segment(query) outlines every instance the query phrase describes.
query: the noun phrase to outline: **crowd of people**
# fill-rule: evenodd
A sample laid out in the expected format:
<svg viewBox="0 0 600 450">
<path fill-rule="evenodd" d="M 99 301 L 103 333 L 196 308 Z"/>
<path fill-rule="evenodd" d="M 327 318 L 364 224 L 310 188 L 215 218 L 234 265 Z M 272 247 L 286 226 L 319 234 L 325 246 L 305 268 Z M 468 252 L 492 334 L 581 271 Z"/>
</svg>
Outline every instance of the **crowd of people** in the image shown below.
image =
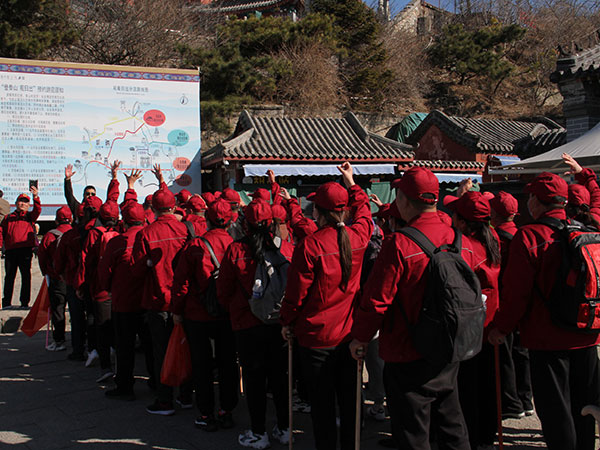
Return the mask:
<svg viewBox="0 0 600 450">
<path fill-rule="evenodd" d="M 537 411 L 549 450 L 594 450 L 595 420 L 580 413 L 585 404 L 599 405 L 598 332 L 584 333 L 558 326 L 547 304 L 564 258 L 562 235 L 549 221 L 582 223 L 586 230 L 599 231 L 600 192 L 595 173 L 563 154 L 576 183 L 569 184 L 558 175 L 543 172 L 526 185 L 527 208 L 534 222 L 516 228 L 519 202 L 505 191 L 493 195 L 474 190 L 470 179 L 462 181 L 456 195 L 443 197 L 451 216 L 438 209 L 441 194 L 436 176 L 427 168 L 413 167 L 392 183 L 396 198 L 387 205 L 355 184 L 351 163 L 338 166 L 342 182 L 326 182 L 306 198 L 313 204 L 312 217 L 305 216 L 299 201 L 278 184 L 272 171 L 268 171 L 270 190 L 258 188 L 247 206 L 233 188 L 193 195 L 185 189 L 174 195 L 165 184 L 159 165 L 152 169 L 160 188 L 140 202 L 134 187 L 142 172 L 123 172 L 128 186 L 120 204 L 119 161 L 113 163 L 106 201 L 99 199 L 93 186 L 87 186 L 79 203 L 71 187 L 72 166 L 65 168 L 65 193 L 68 205 L 56 210 L 56 225 L 38 244 L 34 226 L 42 208 L 36 187 L 31 187 L 33 211 L 27 193 L 16 198 L 16 209 L 1 221 L 6 270 L 2 308 L 10 307 L 17 268 L 22 275 L 21 306 L 29 306 L 31 256 L 37 251 L 41 271 L 49 280 L 53 341 L 46 350 L 66 351 L 65 310 L 68 304 L 71 324 L 70 360 L 100 365 L 99 383 L 115 382 L 104 394 L 111 399 L 135 400 L 134 369 L 136 346 L 143 348 L 149 386 L 157 400 L 145 409 L 150 414 L 173 415 L 176 407 L 198 409 L 195 425 L 207 432 L 233 428 L 241 378 L 251 424 L 237 438 L 241 446 L 264 449 L 274 440 L 286 445 L 294 438 L 289 427 L 288 389 L 295 389 L 294 411 L 311 413 L 315 449 L 355 449 L 357 408 L 364 418 L 384 420 L 389 413 L 392 438 L 380 442 L 388 448 L 428 450 L 434 440 L 440 449 L 479 450 L 494 448 L 498 426 L 495 368 L 500 371 L 502 384 L 502 418 L 522 418 Z M 477 350 L 460 360 L 429 357 L 416 329 L 430 300 L 433 254 L 453 251 L 474 277 L 479 306 L 469 326 L 476 329 Z M 256 278 L 257 270 L 271 262 L 274 254 L 285 262 L 287 284 L 276 320 L 265 320 L 251 304 L 262 287 Z M 173 325 L 182 325 L 190 345 L 192 379 L 177 388 L 163 384 L 160 375 Z M 369 380 L 365 395 L 372 403 L 367 409 L 357 394 L 357 365 L 365 360 Z M 288 346 L 294 350 L 293 386 L 288 386 Z M 267 398 L 274 401 L 276 418 L 267 419 Z M 499 351 L 501 367 L 495 367 L 495 351 Z M 372 216 L 370 201 L 379 207 Z"/>
</svg>

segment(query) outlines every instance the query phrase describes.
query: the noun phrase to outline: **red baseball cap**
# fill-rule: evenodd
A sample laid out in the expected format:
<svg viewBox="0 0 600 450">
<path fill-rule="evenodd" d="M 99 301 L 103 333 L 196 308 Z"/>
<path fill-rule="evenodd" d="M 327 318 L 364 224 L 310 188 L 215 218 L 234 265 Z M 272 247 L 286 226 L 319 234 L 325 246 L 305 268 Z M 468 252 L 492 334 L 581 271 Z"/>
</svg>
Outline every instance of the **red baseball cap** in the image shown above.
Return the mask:
<svg viewBox="0 0 600 450">
<path fill-rule="evenodd" d="M 30 198 L 27 194 L 23 193 L 17 197 L 16 203 L 17 202 L 22 201 L 28 203 L 30 202 Z"/>
<path fill-rule="evenodd" d="M 184 209 L 179 206 L 176 206 L 174 211 L 173 214 L 179 215 L 183 217 L 187 216 L 186 215 L 186 213 Z"/>
<path fill-rule="evenodd" d="M 208 208 L 207 207 L 206 203 L 202 197 L 196 195 L 194 196 L 193 196 L 188 200 L 187 205 L 193 212 L 199 212 L 204 211 Z"/>
<path fill-rule="evenodd" d="M 473 191 L 469 191 L 455 200 L 447 202 L 446 206 L 456 212 L 466 220 L 472 222 L 484 222 L 489 220 L 491 211 L 489 201 L 481 192 Z"/>
<path fill-rule="evenodd" d="M 212 222 L 216 224 L 221 225 L 231 221 L 233 214 L 230 203 L 222 198 L 216 200 L 209 205 L 208 206 L 206 214 L 208 219 Z"/>
<path fill-rule="evenodd" d="M 235 203 L 239 204 L 241 202 L 241 198 L 238 192 L 237 192 L 233 189 L 229 188 L 225 188 L 222 192 L 220 198 L 224 199 L 226 201 L 231 203 Z"/>
<path fill-rule="evenodd" d="M 222 194 L 222 192 L 220 191 L 215 191 L 214 194 L 215 199 L 220 198 Z"/>
<path fill-rule="evenodd" d="M 152 205 L 152 201 L 153 195 L 151 194 L 146 196 L 144 201 L 144 205 Z"/>
<path fill-rule="evenodd" d="M 270 202 L 271 198 L 270 193 L 267 189 L 262 188 L 258 188 L 252 193 L 248 195 L 254 199 L 259 199 L 263 200 L 267 202 Z"/>
<path fill-rule="evenodd" d="M 279 205 L 271 205 L 272 212 L 273 218 L 276 218 L 282 221 L 286 221 L 287 219 L 287 212 L 285 208 L 283 206 Z"/>
<path fill-rule="evenodd" d="M 317 190 L 306 197 L 308 200 L 313 202 L 322 209 L 330 211 L 343 211 L 347 205 L 349 197 L 347 189 L 338 183 L 333 181 L 322 184 Z"/>
<path fill-rule="evenodd" d="M 169 209 L 174 207 L 176 203 L 175 197 L 171 191 L 167 189 L 159 189 L 153 194 L 152 199 L 152 205 L 155 210 L 164 210 Z"/>
<path fill-rule="evenodd" d="M 517 199 L 509 193 L 502 191 L 500 191 L 491 199 L 489 201 L 491 208 L 498 214 L 503 217 L 509 217 L 513 215 L 517 215 L 519 207 Z"/>
<path fill-rule="evenodd" d="M 89 196 L 83 201 L 84 207 L 88 207 L 95 210 L 97 212 L 99 212 L 101 207 L 102 207 L 102 201 L 99 197 L 95 196 Z"/>
<path fill-rule="evenodd" d="M 187 189 L 182 189 L 181 191 L 176 194 L 175 195 L 175 196 L 177 200 L 180 204 L 184 204 L 189 200 L 192 195 Z"/>
<path fill-rule="evenodd" d="M 103 204 L 100 208 L 99 212 L 101 218 L 106 219 L 118 219 L 119 215 L 119 211 L 118 204 L 114 201 L 109 200 Z"/>
<path fill-rule="evenodd" d="M 143 206 L 136 202 L 129 202 L 123 210 L 122 208 L 122 213 L 124 221 L 129 224 L 138 222 L 139 223 L 143 223 L 145 219 L 145 212 Z"/>
<path fill-rule="evenodd" d="M 559 196 L 560 197 L 568 198 L 568 183 L 559 176 L 555 174 L 547 172 L 543 172 L 532 181 L 525 186 L 525 192 L 532 194 L 540 201 L 543 203 L 548 204 L 556 203 L 555 197 Z"/>
<path fill-rule="evenodd" d="M 213 193 L 209 192 L 205 192 L 201 194 L 201 196 L 205 201 L 207 205 L 209 205 L 216 200 L 216 199 Z"/>
<path fill-rule="evenodd" d="M 574 206 L 578 206 L 585 205 L 589 206 L 591 201 L 590 193 L 585 186 L 578 184 L 572 184 L 568 186 L 568 204 Z"/>
<path fill-rule="evenodd" d="M 263 222 L 268 225 L 272 222 L 273 214 L 272 215 L 271 205 L 267 202 L 261 199 L 255 199 L 249 203 L 244 210 L 245 216 L 246 221 L 252 225 L 257 225 Z"/>
<path fill-rule="evenodd" d="M 67 220 L 72 220 L 72 213 L 70 209 L 66 206 L 63 206 L 56 211 L 56 221 L 61 222 Z"/>
<path fill-rule="evenodd" d="M 409 199 L 420 201 L 427 204 L 434 204 L 438 201 L 439 195 L 439 182 L 436 176 L 429 169 L 421 167 L 413 167 L 404 173 L 403 177 L 392 182 L 392 188 L 399 188 Z M 423 196 L 425 194 L 430 194 L 434 196 L 434 198 L 430 199 Z"/>
</svg>

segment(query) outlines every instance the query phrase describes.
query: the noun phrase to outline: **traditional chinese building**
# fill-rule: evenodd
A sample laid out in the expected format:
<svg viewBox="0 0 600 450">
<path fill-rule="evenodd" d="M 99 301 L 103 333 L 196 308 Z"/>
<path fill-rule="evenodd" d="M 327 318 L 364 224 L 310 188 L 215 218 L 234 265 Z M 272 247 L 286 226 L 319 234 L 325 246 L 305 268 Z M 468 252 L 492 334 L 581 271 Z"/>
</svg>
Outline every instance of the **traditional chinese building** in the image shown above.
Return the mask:
<svg viewBox="0 0 600 450">
<path fill-rule="evenodd" d="M 304 12 L 305 8 L 305 0 L 194 0 L 190 1 L 196 11 L 200 12 L 241 17 L 247 17 L 251 15 L 284 16 L 295 16 Z"/>
</svg>

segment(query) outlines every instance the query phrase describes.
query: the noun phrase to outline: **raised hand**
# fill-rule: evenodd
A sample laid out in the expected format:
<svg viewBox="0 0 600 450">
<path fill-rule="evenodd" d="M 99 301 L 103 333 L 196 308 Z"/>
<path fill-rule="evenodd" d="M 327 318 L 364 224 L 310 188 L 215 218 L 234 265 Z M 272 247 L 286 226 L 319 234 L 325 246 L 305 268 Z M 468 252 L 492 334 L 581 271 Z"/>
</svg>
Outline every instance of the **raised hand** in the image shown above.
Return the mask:
<svg viewBox="0 0 600 450">
<path fill-rule="evenodd" d="M 151 171 L 157 179 L 159 183 L 163 183 L 164 181 L 164 179 L 160 165 L 161 164 L 154 164 L 152 169 Z"/>
<path fill-rule="evenodd" d="M 124 177 L 125 175 L 128 184 L 128 188 L 133 189 L 136 181 L 142 177 L 142 171 L 138 169 L 132 169 L 130 174 L 128 175 L 125 171 L 124 173 Z"/>
<path fill-rule="evenodd" d="M 289 193 L 287 189 L 282 187 L 280 193 L 278 194 L 286 200 L 290 200 L 291 199 L 291 195 Z"/>
<path fill-rule="evenodd" d="M 565 175 L 574 175 L 583 171 L 583 169 L 572 156 L 564 152 L 561 156 L 563 160 L 564 163 L 569 166 L 570 170 L 566 172 L 565 171 Z"/>
<path fill-rule="evenodd" d="M 120 168 L 121 162 L 122 161 L 117 160 L 116 159 L 110 167 L 112 179 L 117 179 L 118 171 L 119 166 Z"/>
<path fill-rule="evenodd" d="M 370 200 L 380 209 L 383 204 L 383 203 L 376 194 L 373 193 L 369 195 Z"/>
<path fill-rule="evenodd" d="M 352 187 L 355 183 L 353 177 L 353 169 L 350 163 L 345 161 L 342 165 L 336 167 L 340 172 L 342 175 L 345 184 L 347 188 Z"/>
<path fill-rule="evenodd" d="M 34 186 L 31 186 L 30 189 L 29 189 L 33 196 L 34 197 L 38 197 L 38 188 Z"/>
<path fill-rule="evenodd" d="M 77 171 L 73 171 L 73 166 L 72 164 L 68 164 L 65 168 L 65 179 L 70 180 L 72 177 L 76 172 Z"/>
<path fill-rule="evenodd" d="M 473 185 L 472 179 L 471 178 L 467 178 L 462 180 L 461 179 L 457 192 L 457 197 L 460 197 L 472 189 Z"/>
<path fill-rule="evenodd" d="M 269 169 L 266 174 L 267 174 L 268 178 L 269 185 L 270 184 L 274 184 L 276 181 L 275 175 L 273 171 L 274 170 Z"/>
</svg>

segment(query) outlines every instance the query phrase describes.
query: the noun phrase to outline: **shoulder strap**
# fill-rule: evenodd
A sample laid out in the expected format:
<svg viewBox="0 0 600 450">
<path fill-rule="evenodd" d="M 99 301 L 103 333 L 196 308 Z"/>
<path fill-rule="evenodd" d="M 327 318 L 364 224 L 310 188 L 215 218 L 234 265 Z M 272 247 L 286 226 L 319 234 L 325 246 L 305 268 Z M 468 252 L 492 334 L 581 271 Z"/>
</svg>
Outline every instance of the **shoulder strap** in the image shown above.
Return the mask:
<svg viewBox="0 0 600 450">
<path fill-rule="evenodd" d="M 502 229 L 495 229 L 495 230 L 499 237 L 503 238 L 506 240 L 510 241 L 513 239 L 514 235 L 507 231 Z"/>
<path fill-rule="evenodd" d="M 565 223 L 559 219 L 557 219 L 553 217 L 543 217 L 539 219 L 534 223 L 537 223 L 545 225 L 557 230 L 561 230 L 565 228 Z"/>
<path fill-rule="evenodd" d="M 218 269 L 220 268 L 220 264 L 213 249 L 211 245 L 207 239 L 203 237 L 199 238 L 203 241 L 207 248 L 211 256 L 212 261 L 215 267 Z"/>
<path fill-rule="evenodd" d="M 397 231 L 406 236 L 419 246 L 431 259 L 436 249 L 432 242 L 419 230 L 413 227 L 405 227 Z"/>
<path fill-rule="evenodd" d="M 57 229 L 53 229 L 48 232 L 50 233 L 57 237 L 57 238 L 62 236 L 63 234 L 63 232 L 62 232 Z"/>
<path fill-rule="evenodd" d="M 193 239 L 197 237 L 193 223 L 186 220 L 187 221 L 183 221 L 183 222 L 187 229 L 189 239 Z"/>
</svg>

